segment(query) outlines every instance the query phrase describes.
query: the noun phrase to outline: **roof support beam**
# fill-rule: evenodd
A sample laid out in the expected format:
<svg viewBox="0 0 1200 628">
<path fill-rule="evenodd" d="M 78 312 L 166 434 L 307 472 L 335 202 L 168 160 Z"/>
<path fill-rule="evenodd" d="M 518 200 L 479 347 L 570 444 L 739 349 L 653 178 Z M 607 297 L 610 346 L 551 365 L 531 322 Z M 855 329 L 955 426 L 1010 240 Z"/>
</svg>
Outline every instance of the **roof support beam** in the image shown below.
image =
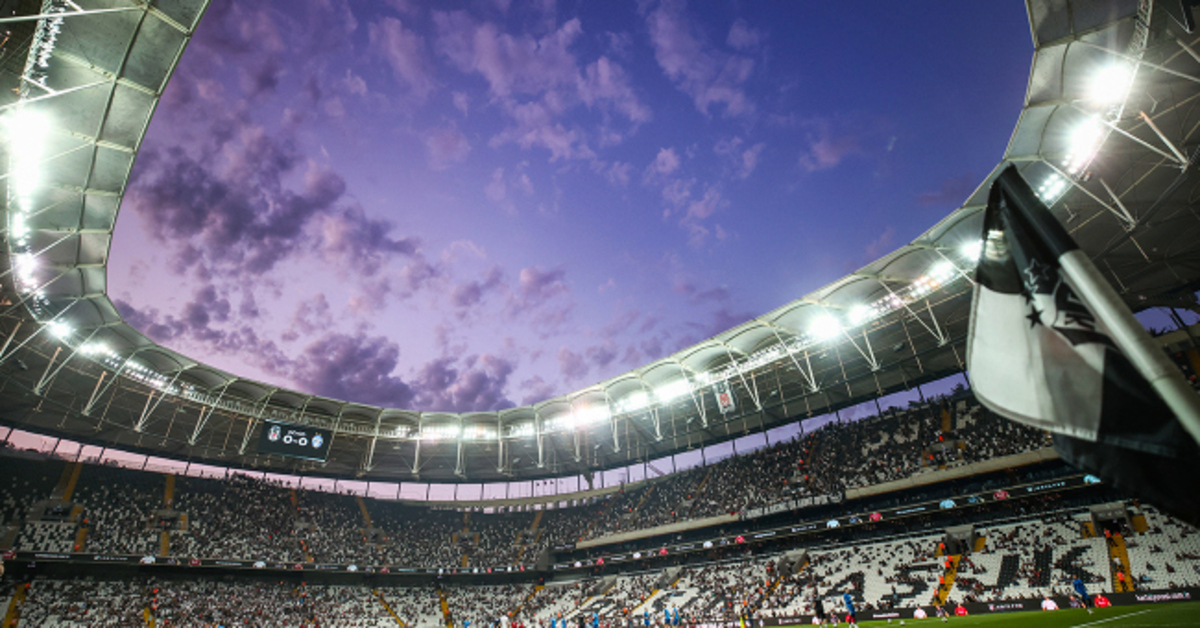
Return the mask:
<svg viewBox="0 0 1200 628">
<path fill-rule="evenodd" d="M 786 344 L 775 326 L 771 325 L 772 332 L 783 347 L 785 352 L 804 379 L 810 391 L 814 393 L 820 390 L 820 386 L 815 379 L 815 374 L 812 368 L 808 350 L 803 351 L 807 368 L 799 363 L 794 354 Z"/>
<path fill-rule="evenodd" d="M 202 409 L 192 434 L 188 441 L 189 445 L 195 445 L 201 432 L 206 425 L 213 412 L 224 396 L 230 385 L 237 380 L 234 378 L 225 383 L 215 401 L 210 404 L 206 404 Z"/>
<path fill-rule="evenodd" d="M 686 368 L 680 361 L 676 360 L 675 363 L 679 368 L 684 381 L 688 384 L 688 391 L 693 403 L 696 408 L 702 422 L 702 426 L 707 429 L 708 423 L 705 407 L 702 400 L 697 397 L 694 387 L 688 377 Z"/>
<path fill-rule="evenodd" d="M 146 348 L 145 347 L 136 349 L 128 355 L 113 375 L 112 379 L 109 382 L 99 394 L 93 393 L 92 398 L 82 411 L 83 416 L 90 416 L 90 414 L 95 402 L 107 392 L 108 388 L 112 386 L 119 378 L 135 356 Z M 99 429 L 99 423 L 96 428 Z"/>
<path fill-rule="evenodd" d="M 751 397 L 756 406 L 757 410 L 762 411 L 762 405 L 756 388 L 752 388 L 747 382 L 743 372 L 739 363 L 735 360 L 729 347 L 725 342 L 720 342 L 726 351 L 727 355 L 733 364 L 743 386 Z"/>
<path fill-rule="evenodd" d="M 0 24 L 34 21 L 39 21 L 45 19 L 54 20 L 69 17 L 74 17 L 109 13 L 135 11 L 143 10 L 143 6 L 129 6 L 123 7 L 97 9 L 78 9 L 71 11 L 67 11 L 48 13 L 41 13 L 33 15 L 17 16 L 5 18 L 0 18 Z"/>
<path fill-rule="evenodd" d="M 540 411 L 535 408 L 534 413 L 535 413 L 534 424 L 538 456 L 537 468 L 545 468 L 545 460 L 544 431 Z"/>
<path fill-rule="evenodd" d="M 1045 164 L 1061 177 L 1072 185 L 1075 189 L 1079 190 L 1109 212 L 1120 221 L 1123 227 L 1127 230 L 1132 228 L 1131 221 L 1137 222 L 1127 212 L 1113 206 L 1086 188 L 1074 177 L 1063 171 L 1048 160 L 1042 159 L 1043 163 Z"/>
<path fill-rule="evenodd" d="M 48 321 L 46 321 L 36 330 L 14 348 L 6 354 L 0 355 L 0 364 L 4 363 L 17 352 L 23 348 L 27 344 L 47 329 L 51 323 L 56 321 L 64 315 L 74 304 L 78 303 L 78 300 L 72 300 L 66 307 Z"/>
<path fill-rule="evenodd" d="M 59 373 L 66 365 L 83 347 L 87 345 L 98 332 L 100 328 L 94 328 L 84 341 L 78 343 L 64 361 L 51 373 L 49 373 L 49 363 L 47 369 L 48 376 L 45 374 L 34 389 L 35 394 L 39 395 L 43 394 L 43 389 L 47 384 L 55 379 Z M 60 349 L 56 349 L 56 356 Z M 52 358 L 51 364 L 54 362 Z"/>
<path fill-rule="evenodd" d="M 168 385 L 159 391 L 159 398 L 148 411 L 144 411 L 134 428 L 135 432 L 141 433 L 144 428 L 145 424 L 149 417 L 157 408 L 166 397 L 170 389 L 177 381 L 180 373 L 177 372 Z M 153 391 L 150 396 L 153 397 Z"/>
<path fill-rule="evenodd" d="M 936 319 L 933 320 L 933 327 L 931 327 L 922 320 L 910 306 L 908 302 L 897 295 L 894 292 L 884 281 L 878 279 L 878 283 L 892 296 L 897 300 L 908 313 L 938 341 L 939 346 L 944 345 L 947 341 L 945 336 L 937 325 Z M 932 309 L 930 313 L 932 318 Z M 957 265 L 954 266 L 957 270 Z M 927 305 L 929 300 L 926 300 Z"/>
<path fill-rule="evenodd" d="M 458 436 L 456 440 L 456 454 L 455 475 L 465 479 L 466 476 L 465 471 L 463 419 L 460 414 L 458 422 Z"/>
<path fill-rule="evenodd" d="M 419 476 L 420 467 L 421 445 L 422 443 L 423 415 L 418 414 L 417 438 L 415 444 L 414 458 L 411 470 L 412 475 Z"/>
<path fill-rule="evenodd" d="M 257 413 L 248 424 L 238 451 L 239 455 L 244 455 L 253 429 L 265 414 L 269 404 L 270 399 L 279 389 L 274 387 L 263 399 L 260 407 Z"/>
<path fill-rule="evenodd" d="M 620 453 L 620 448 L 619 431 L 609 392 L 606 386 L 603 391 L 605 397 L 606 407 L 608 411 L 610 425 L 612 432 L 614 453 Z"/>
</svg>

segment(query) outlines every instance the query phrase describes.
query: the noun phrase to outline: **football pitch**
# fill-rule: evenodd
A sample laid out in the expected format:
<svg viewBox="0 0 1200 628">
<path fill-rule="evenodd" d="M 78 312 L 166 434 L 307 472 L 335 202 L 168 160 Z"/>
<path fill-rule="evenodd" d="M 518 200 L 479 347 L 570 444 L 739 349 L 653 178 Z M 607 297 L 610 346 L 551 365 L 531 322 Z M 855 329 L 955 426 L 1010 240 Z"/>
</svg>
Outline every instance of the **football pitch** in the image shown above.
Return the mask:
<svg viewBox="0 0 1200 628">
<path fill-rule="evenodd" d="M 1079 628 L 1095 626 L 1099 628 L 1123 628 L 1140 627 L 1151 628 L 1200 626 L 1200 602 L 1185 602 L 1145 606 L 1125 606 L 1096 609 L 1095 614 L 1089 615 L 1082 609 L 1067 609 L 1049 612 L 1032 611 L 951 618 L 944 624 L 935 618 L 905 620 L 906 628 L 914 626 L 932 628 L 943 626 L 950 628 L 965 628 L 978 626 L 989 628 Z M 864 628 L 893 627 L 899 626 L 899 620 L 893 620 L 890 624 L 886 621 L 865 621 L 858 624 Z M 803 625 L 794 625 L 799 628 Z"/>
</svg>

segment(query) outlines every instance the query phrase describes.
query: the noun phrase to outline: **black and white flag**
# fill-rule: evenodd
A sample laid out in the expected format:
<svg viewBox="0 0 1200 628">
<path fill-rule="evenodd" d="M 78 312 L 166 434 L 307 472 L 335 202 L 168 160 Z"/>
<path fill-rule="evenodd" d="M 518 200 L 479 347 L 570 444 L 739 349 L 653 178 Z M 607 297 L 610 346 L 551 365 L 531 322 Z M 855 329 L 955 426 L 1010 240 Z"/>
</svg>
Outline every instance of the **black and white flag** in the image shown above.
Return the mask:
<svg viewBox="0 0 1200 628">
<path fill-rule="evenodd" d="M 1200 501 L 1194 492 L 1200 485 L 1197 443 L 1182 429 L 1173 413 L 1113 341 L 1108 326 L 1083 304 L 1059 260 L 1079 248 L 1015 169 L 1010 167 L 993 182 L 984 221 L 984 246 L 977 270 L 967 347 L 967 363 L 974 394 L 989 409 L 1007 418 L 1055 433 L 1055 447 L 1067 461 L 1192 522 L 1200 521 Z"/>
<path fill-rule="evenodd" d="M 729 386 L 727 380 L 720 380 L 714 384 L 713 389 L 717 404 L 722 414 L 725 414 L 736 410 L 736 402 Z"/>
</svg>

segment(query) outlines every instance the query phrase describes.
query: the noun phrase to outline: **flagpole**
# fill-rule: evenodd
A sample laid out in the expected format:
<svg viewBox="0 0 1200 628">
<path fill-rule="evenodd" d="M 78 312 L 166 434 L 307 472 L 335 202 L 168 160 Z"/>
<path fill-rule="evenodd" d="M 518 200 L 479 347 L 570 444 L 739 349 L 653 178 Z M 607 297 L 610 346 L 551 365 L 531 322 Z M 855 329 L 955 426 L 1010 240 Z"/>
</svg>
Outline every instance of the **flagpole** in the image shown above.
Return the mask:
<svg viewBox="0 0 1200 628">
<path fill-rule="evenodd" d="M 1085 253 L 1077 248 L 1062 254 L 1058 259 L 1063 275 L 1070 280 L 1070 285 L 1098 319 L 1104 322 L 1117 346 L 1126 354 L 1132 364 L 1156 391 L 1196 442 L 1200 445 L 1200 397 L 1187 381 L 1180 370 L 1153 339 Z"/>
</svg>

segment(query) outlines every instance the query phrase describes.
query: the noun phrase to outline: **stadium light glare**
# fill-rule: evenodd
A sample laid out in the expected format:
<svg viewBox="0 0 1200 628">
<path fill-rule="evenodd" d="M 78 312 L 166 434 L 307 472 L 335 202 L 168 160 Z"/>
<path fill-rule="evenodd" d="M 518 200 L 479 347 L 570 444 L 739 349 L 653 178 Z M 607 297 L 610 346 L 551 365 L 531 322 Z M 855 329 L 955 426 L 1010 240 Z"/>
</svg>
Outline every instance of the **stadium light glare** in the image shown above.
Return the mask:
<svg viewBox="0 0 1200 628">
<path fill-rule="evenodd" d="M 1063 166 L 1069 174 L 1077 174 L 1095 157 L 1104 135 L 1104 128 L 1098 116 L 1091 116 L 1082 122 L 1071 132 L 1067 156 L 1063 159 Z"/>
<path fill-rule="evenodd" d="M 70 325 L 61 321 L 51 321 L 48 325 L 49 331 L 56 337 L 60 339 L 64 339 L 70 335 L 73 331 Z"/>
<path fill-rule="evenodd" d="M 4 117 L 4 133 L 12 159 L 10 163 L 10 179 L 19 202 L 24 205 L 28 205 L 28 197 L 40 182 L 40 165 L 44 149 L 45 139 L 49 126 L 47 118 L 37 111 L 21 108 Z"/>
<path fill-rule="evenodd" d="M 690 392 L 691 389 L 690 384 L 686 379 L 679 379 L 662 386 L 655 389 L 655 397 L 662 403 L 667 403 Z"/>
<path fill-rule="evenodd" d="M 646 407 L 650 404 L 650 397 L 644 390 L 637 390 L 626 396 L 616 405 L 617 411 L 621 413 L 634 412 L 642 409 Z"/>
<path fill-rule="evenodd" d="M 960 255 L 965 259 L 975 262 L 979 261 L 983 248 L 983 243 L 980 239 L 963 244 L 960 248 Z"/>
<path fill-rule="evenodd" d="M 859 325 L 865 322 L 872 317 L 873 313 L 872 308 L 863 305 L 859 305 L 851 309 L 848 315 L 848 319 L 852 325 Z"/>
<path fill-rule="evenodd" d="M 610 418 L 607 408 L 603 406 L 593 406 L 576 409 L 572 414 L 576 428 L 604 421 Z"/>
<path fill-rule="evenodd" d="M 947 260 L 943 260 L 935 264 L 930 271 L 930 276 L 939 283 L 943 283 L 953 277 L 957 270 L 954 264 Z"/>
<path fill-rule="evenodd" d="M 1107 105 L 1116 103 L 1124 99 L 1129 90 L 1133 72 L 1129 64 L 1125 62 L 1116 62 L 1102 68 L 1093 75 L 1089 82 L 1087 93 L 1088 100 L 1098 105 Z"/>
<path fill-rule="evenodd" d="M 842 327 L 834 317 L 827 315 L 822 315 L 813 321 L 808 330 L 808 333 L 819 340 L 828 340 L 834 338 L 842 332 Z"/>
<path fill-rule="evenodd" d="M 107 345 L 101 342 L 91 342 L 83 345 L 79 350 L 85 355 L 91 356 L 96 355 L 109 355 L 110 351 L 107 346 Z"/>
</svg>

